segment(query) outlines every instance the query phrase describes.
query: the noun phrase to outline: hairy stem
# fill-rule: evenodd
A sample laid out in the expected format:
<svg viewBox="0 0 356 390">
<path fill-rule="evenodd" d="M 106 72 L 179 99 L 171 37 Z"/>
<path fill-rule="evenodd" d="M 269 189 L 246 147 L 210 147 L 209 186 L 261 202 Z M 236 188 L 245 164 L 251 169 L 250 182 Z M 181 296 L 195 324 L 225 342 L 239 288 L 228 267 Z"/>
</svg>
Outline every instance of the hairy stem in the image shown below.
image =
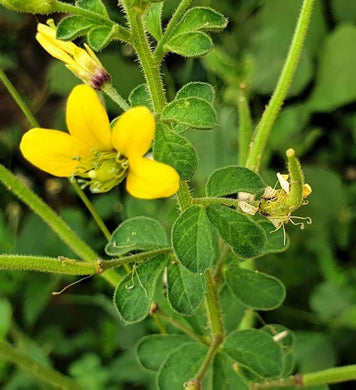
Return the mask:
<svg viewBox="0 0 356 390">
<path fill-rule="evenodd" d="M 101 266 L 100 265 L 101 261 L 97 260 L 93 262 L 87 262 L 69 259 L 65 257 L 54 258 L 41 256 L 36 256 L 14 255 L 10 254 L 8 255 L 0 255 L 0 270 L 7 270 L 32 271 L 74 275 L 85 275 L 98 274 L 102 272 Z"/>
<path fill-rule="evenodd" d="M 111 83 L 104 83 L 102 87 L 101 86 L 101 91 L 103 92 L 120 107 L 125 111 L 129 109 L 131 107 L 130 106 L 126 101 L 117 91 L 113 86 Z"/>
<path fill-rule="evenodd" d="M 38 378 L 47 383 L 55 388 L 66 390 L 83 390 L 82 386 L 77 383 L 73 379 L 62 374 L 49 367 L 37 362 L 31 358 L 23 352 L 16 349 L 8 343 L 4 341 L 0 341 L 0 358 L 13 363 Z"/>
<path fill-rule="evenodd" d="M 194 204 L 206 206 L 213 204 L 219 204 L 232 207 L 238 207 L 238 204 L 239 200 L 237 199 L 218 197 L 206 197 L 202 198 L 194 198 L 192 199 L 192 203 Z"/>
<path fill-rule="evenodd" d="M 172 254 L 172 248 L 161 248 L 163 249 L 158 249 L 146 252 L 140 253 L 119 258 L 118 259 L 106 260 L 102 263 L 103 270 L 108 270 L 112 268 L 116 268 L 121 266 L 125 264 L 136 263 L 136 264 L 146 262 L 153 258 L 163 254 Z"/>
<path fill-rule="evenodd" d="M 352 381 L 356 381 L 356 365 L 352 365 L 332 368 L 316 372 L 304 374 L 302 378 L 302 382 L 303 386 L 317 385 L 337 383 L 341 382 Z"/>
<path fill-rule="evenodd" d="M 99 256 L 83 241 L 79 238 L 67 224 L 48 206 L 31 190 L 27 187 L 15 176 L 2 165 L 0 163 L 0 181 L 4 184 L 6 188 L 14 194 L 33 210 L 57 235 L 58 237 L 82 259 L 86 261 L 93 261 L 97 260 Z M 102 275 L 106 280 L 114 286 L 118 284 L 120 280 L 120 276 L 113 271 L 108 271 Z"/>
<path fill-rule="evenodd" d="M 217 338 L 220 339 L 220 345 L 225 337 L 221 310 L 218 289 L 218 285 L 214 279 L 209 269 L 205 274 L 207 282 L 207 289 L 205 301 L 207 315 L 212 337 L 213 339 Z"/>
<path fill-rule="evenodd" d="M 309 386 L 318 385 L 326 385 L 343 382 L 350 381 L 356 381 L 356 365 L 347 365 L 349 366 L 336 367 L 320 371 L 303 374 L 299 374 L 286 378 L 282 378 L 275 380 L 252 384 L 250 388 L 252 390 L 263 390 L 271 388 L 293 386 L 291 385 L 296 385 L 301 388 Z"/>
<path fill-rule="evenodd" d="M 239 149 L 238 160 L 238 166 L 245 166 L 248 154 L 249 143 L 251 139 L 252 131 L 252 122 L 250 110 L 248 102 L 246 95 L 244 83 L 239 86 L 239 90 L 236 97 L 236 104 L 238 109 L 239 123 L 239 140 L 238 145 Z"/>
<path fill-rule="evenodd" d="M 276 87 L 270 100 L 254 133 L 250 146 L 249 154 L 246 163 L 246 167 L 256 172 L 258 172 L 260 166 L 261 160 L 271 129 L 284 102 L 293 79 L 302 51 L 305 39 L 311 18 L 313 7 L 315 0 L 304 0 L 292 41 L 285 63 Z"/>
<path fill-rule="evenodd" d="M 131 30 L 132 40 L 131 44 L 136 52 L 142 68 L 148 87 L 151 98 L 156 112 L 160 114 L 166 102 L 163 85 L 160 73 L 159 67 L 153 56 L 144 28 L 141 14 L 134 8 L 129 8 L 125 6 L 125 2 L 123 2 L 126 10 Z"/>
<path fill-rule="evenodd" d="M 198 372 L 193 380 L 189 381 L 189 385 L 191 389 L 200 389 L 201 382 L 215 355 L 218 351 L 225 337 L 222 315 L 220 304 L 218 289 L 218 284 L 214 279 L 210 270 L 207 270 L 205 274 L 207 282 L 207 290 L 205 300 L 206 311 L 211 334 L 211 343 L 207 354 Z"/>
</svg>

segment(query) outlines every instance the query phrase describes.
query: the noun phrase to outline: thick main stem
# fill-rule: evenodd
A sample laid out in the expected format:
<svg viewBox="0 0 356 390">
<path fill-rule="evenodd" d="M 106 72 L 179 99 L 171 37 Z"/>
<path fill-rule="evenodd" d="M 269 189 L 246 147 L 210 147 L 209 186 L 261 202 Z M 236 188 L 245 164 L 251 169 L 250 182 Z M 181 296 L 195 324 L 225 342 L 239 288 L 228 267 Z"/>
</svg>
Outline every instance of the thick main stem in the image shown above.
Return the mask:
<svg viewBox="0 0 356 390">
<path fill-rule="evenodd" d="M 136 52 L 146 79 L 149 91 L 157 115 L 161 113 L 166 102 L 162 80 L 159 67 L 153 56 L 144 28 L 141 15 L 133 8 L 126 8 L 128 19 L 131 27 L 132 39 L 132 45 Z"/>
<path fill-rule="evenodd" d="M 245 90 L 245 85 L 241 84 L 238 91 L 236 98 L 236 104 L 238 109 L 239 121 L 239 126 L 238 153 L 239 151 L 238 160 L 238 166 L 245 166 L 248 154 L 249 143 L 251 139 L 252 131 L 252 123 L 250 109 Z"/>
<path fill-rule="evenodd" d="M 5 254 L 0 256 L 0 270 L 8 270 L 31 271 L 45 272 L 72 275 L 90 275 L 102 272 L 100 264 L 102 264 L 100 260 L 93 262 L 87 262 L 74 260 L 63 257 L 56 258 L 46 257 L 15 255 L 10 254 L 5 256 Z"/>
<path fill-rule="evenodd" d="M 285 63 L 276 87 L 270 100 L 255 131 L 250 147 L 249 153 L 246 164 L 246 167 L 256 172 L 259 170 L 262 156 L 272 127 L 274 123 L 286 97 L 294 76 L 302 51 L 305 39 L 310 22 L 313 7 L 315 0 L 304 0 L 292 41 Z"/>
<path fill-rule="evenodd" d="M 349 381 L 356 381 L 356 364 L 342 367 L 336 367 L 324 370 L 317 372 L 304 374 L 302 378 L 302 385 L 305 386 L 317 385 L 337 383 Z"/>
<path fill-rule="evenodd" d="M 212 362 L 215 355 L 218 351 L 224 339 L 225 335 L 221 309 L 218 290 L 218 285 L 214 279 L 210 270 L 205 273 L 207 284 L 207 290 L 205 300 L 206 311 L 211 334 L 211 342 L 210 347 L 202 365 L 195 377 L 191 382 L 191 388 L 199 390 L 201 381 Z"/>
<path fill-rule="evenodd" d="M 53 369 L 35 361 L 23 352 L 16 349 L 6 342 L 4 341 L 0 341 L 0 358 L 13 363 L 17 365 L 21 368 L 26 371 L 45 382 L 49 384 L 54 388 L 66 390 L 83 390 L 82 386 L 80 385 L 71 378 L 64 375 L 58 372 Z"/>
<path fill-rule="evenodd" d="M 356 365 L 347 365 L 349 366 L 336 367 L 320 371 L 303 374 L 299 374 L 285 378 L 281 378 L 276 380 L 272 380 L 260 383 L 256 383 L 250 386 L 251 390 L 266 390 L 272 388 L 280 387 L 281 388 L 294 385 L 298 385 L 299 388 L 302 388 L 315 385 L 325 385 L 344 382 L 349 381 L 356 381 Z"/>
</svg>

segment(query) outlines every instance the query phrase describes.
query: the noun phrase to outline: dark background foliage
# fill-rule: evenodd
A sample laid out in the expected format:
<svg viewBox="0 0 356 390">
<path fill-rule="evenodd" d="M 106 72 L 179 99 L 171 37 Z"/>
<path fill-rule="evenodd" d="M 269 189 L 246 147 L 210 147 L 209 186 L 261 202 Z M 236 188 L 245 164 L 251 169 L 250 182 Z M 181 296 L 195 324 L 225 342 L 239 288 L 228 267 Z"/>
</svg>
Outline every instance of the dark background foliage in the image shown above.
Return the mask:
<svg viewBox="0 0 356 390">
<path fill-rule="evenodd" d="M 302 215 L 313 217 L 313 224 L 303 230 L 287 225 L 290 242 L 288 250 L 281 254 L 269 255 L 256 261 L 256 267 L 280 278 L 287 287 L 287 298 L 281 307 L 269 313 L 257 315 L 257 324 L 280 323 L 295 331 L 297 339 L 296 371 L 306 372 L 356 362 L 356 326 L 356 250 L 355 243 L 356 147 L 356 3 L 349 0 L 321 0 L 316 3 L 312 23 L 300 64 L 288 98 L 274 128 L 264 157 L 262 175 L 266 182 L 273 186 L 276 180 L 275 172 L 285 172 L 284 153 L 287 148 L 294 147 L 305 168 L 306 181 L 314 188 L 308 205 L 301 210 Z M 141 336 L 159 331 L 151 320 L 127 327 L 122 326 L 111 302 L 112 289 L 97 278 L 87 279 L 57 297 L 50 294 L 73 282 L 74 278 L 31 273 L 0 272 L 0 337 L 8 337 L 35 359 L 55 367 L 78 378 L 88 390 L 154 388 L 153 376 L 139 367 L 134 355 L 134 345 Z M 214 36 L 217 50 L 202 59 L 183 59 L 175 55 L 168 55 L 163 71 L 169 99 L 186 82 L 195 80 L 208 81 L 216 86 L 220 127 L 209 132 L 192 132 L 187 134 L 200 153 L 200 162 L 193 180 L 196 194 L 200 193 L 204 182 L 214 168 L 236 163 L 238 122 L 235 93 L 237 84 L 244 83 L 249 97 L 254 121 L 258 120 L 274 88 L 290 42 L 301 2 L 296 0 L 218 0 L 202 1 L 195 4 L 210 5 L 229 17 L 228 30 Z M 0 8 L 0 64 L 18 89 L 25 97 L 43 127 L 65 129 L 65 100 L 72 87 L 79 82 L 60 62 L 52 59 L 34 40 L 37 21 L 45 21 L 46 17 L 12 13 Z M 85 212 L 67 181 L 54 178 L 30 166 L 21 156 L 18 147 L 21 136 L 30 126 L 4 87 L 0 84 L 0 161 L 25 181 L 70 224 L 79 235 L 102 253 L 105 240 Z M 4 253 L 41 254 L 54 256 L 71 254 L 46 226 L 2 186 L 0 186 L 0 251 Z M 94 205 L 111 230 L 124 218 L 142 215 L 157 217 L 169 230 L 176 213 L 175 206 L 167 201 L 144 201 L 131 198 L 117 188 L 104 195 L 91 196 Z M 130 47 L 115 43 L 98 55 L 112 75 L 115 84 L 124 97 L 143 80 Z M 0 385 L 3 390 L 46 389 L 44 385 L 5 362 L 0 361 Z M 120 20 L 120 15 L 113 2 L 106 1 L 112 18 Z M 166 0 L 165 9 L 166 18 L 170 15 L 178 1 Z M 107 106 L 112 119 L 119 114 L 116 106 L 108 100 Z M 352 389 L 352 383 L 329 386 L 333 389 Z M 241 309 L 236 309 L 236 316 L 241 315 Z"/>
</svg>

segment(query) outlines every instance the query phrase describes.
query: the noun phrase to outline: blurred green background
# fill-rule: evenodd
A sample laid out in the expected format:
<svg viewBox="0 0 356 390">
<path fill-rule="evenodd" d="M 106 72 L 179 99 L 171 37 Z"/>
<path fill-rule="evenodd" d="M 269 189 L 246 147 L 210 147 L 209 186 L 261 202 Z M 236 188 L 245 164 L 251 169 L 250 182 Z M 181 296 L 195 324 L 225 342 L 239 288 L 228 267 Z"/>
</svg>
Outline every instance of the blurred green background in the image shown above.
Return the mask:
<svg viewBox="0 0 356 390">
<path fill-rule="evenodd" d="M 308 204 L 298 215 L 310 216 L 314 222 L 303 231 L 288 224 L 290 246 L 286 252 L 258 259 L 255 266 L 280 278 L 287 287 L 287 299 L 281 307 L 258 318 L 257 324 L 280 323 L 295 331 L 297 343 L 296 371 L 305 372 L 356 362 L 356 248 L 355 244 L 356 156 L 356 2 L 348 0 L 318 0 L 314 11 L 312 23 L 295 79 L 284 107 L 274 127 L 263 161 L 262 175 L 268 185 L 274 185 L 276 172 L 285 172 L 284 154 L 287 148 L 294 147 L 305 168 L 306 180 L 314 189 Z M 0 272 L 0 338 L 7 338 L 35 359 L 76 377 L 88 390 L 115 389 L 154 389 L 153 375 L 139 367 L 134 355 L 134 345 L 141 336 L 159 331 L 151 319 L 126 328 L 121 324 L 112 304 L 112 289 L 98 278 L 87 279 L 58 296 L 50 295 L 76 279 L 35 273 Z M 204 58 L 187 60 L 175 55 L 169 55 L 162 70 L 169 99 L 185 82 L 197 80 L 208 81 L 216 87 L 220 127 L 211 131 L 193 131 L 186 133 L 199 152 L 201 162 L 193 179 L 193 194 L 201 194 L 204 183 L 214 168 L 237 163 L 238 117 L 236 103 L 236 86 L 245 83 L 254 121 L 259 119 L 275 85 L 289 46 L 301 4 L 301 0 L 195 0 L 194 5 L 212 6 L 230 19 L 225 32 L 214 35 L 216 50 Z M 34 39 L 37 23 L 46 21 L 46 17 L 12 13 L 0 7 L 0 65 L 29 103 L 42 127 L 65 129 L 65 100 L 72 87 L 80 82 L 60 62 L 51 58 Z M 29 128 L 29 124 L 4 87 L 0 84 L 0 161 L 29 185 L 68 222 L 76 232 L 102 254 L 105 240 L 86 212 L 66 180 L 56 179 L 34 168 L 23 159 L 18 148 L 21 136 Z M 0 252 L 57 256 L 72 254 L 49 229 L 7 190 L 0 185 Z M 99 213 L 112 231 L 124 218 L 142 215 L 157 217 L 169 230 L 176 213 L 174 202 L 136 200 L 126 195 L 120 187 L 102 195 L 89 196 Z M 99 55 L 120 93 L 125 97 L 143 80 L 131 48 L 114 42 Z M 5 362 L 0 360 L 0 388 L 4 390 L 47 389 L 45 385 Z M 105 1 L 113 20 L 123 20 L 115 1 Z M 165 21 L 179 2 L 175 0 L 165 0 Z M 120 113 L 112 102 L 106 101 L 111 119 Z M 331 389 L 354 389 L 355 383 L 332 385 Z M 236 308 L 236 318 L 241 315 L 241 308 Z"/>
</svg>

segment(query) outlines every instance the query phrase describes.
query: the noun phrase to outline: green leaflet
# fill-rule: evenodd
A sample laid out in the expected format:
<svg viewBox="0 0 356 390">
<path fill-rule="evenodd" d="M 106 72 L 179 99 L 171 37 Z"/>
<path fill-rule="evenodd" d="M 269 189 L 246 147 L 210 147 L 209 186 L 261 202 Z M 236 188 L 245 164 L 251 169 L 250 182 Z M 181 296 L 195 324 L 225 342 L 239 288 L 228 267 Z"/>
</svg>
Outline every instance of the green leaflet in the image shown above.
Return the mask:
<svg viewBox="0 0 356 390">
<path fill-rule="evenodd" d="M 154 156 L 155 160 L 165 163 L 175 168 L 182 180 L 187 180 L 192 177 L 198 164 L 198 156 L 196 150 L 186 138 L 174 133 L 164 124 L 161 123 L 156 126 L 156 131 L 154 147 Z"/>
<path fill-rule="evenodd" d="M 183 390 L 183 384 L 193 378 L 199 369 L 204 360 L 205 356 L 208 351 L 207 347 L 201 345 L 196 343 L 191 343 L 189 344 L 185 344 L 173 351 L 167 358 L 161 367 L 159 371 L 157 383 L 160 390 Z"/>
<path fill-rule="evenodd" d="M 168 266 L 167 274 L 168 300 L 174 310 L 179 313 L 185 315 L 193 315 L 197 310 L 204 300 L 206 289 L 206 280 L 204 275 L 197 275 L 190 272 L 178 263 L 173 263 Z"/>
<path fill-rule="evenodd" d="M 197 274 L 205 272 L 211 265 L 215 257 L 215 252 L 212 243 L 212 234 L 211 227 L 204 208 L 198 206 L 194 206 L 189 208 L 182 214 L 178 218 L 173 226 L 172 235 L 172 245 L 178 260 L 190 271 Z"/>
<path fill-rule="evenodd" d="M 113 233 L 112 236 L 105 249 L 107 254 L 113 256 L 118 256 L 137 251 L 146 251 L 163 248 L 169 246 L 166 234 L 161 224 L 155 219 L 142 216 L 125 220 Z"/>
<path fill-rule="evenodd" d="M 145 106 L 148 108 L 152 111 L 154 111 L 154 109 L 149 92 L 147 85 L 148 84 L 141 84 L 132 90 L 130 94 L 128 99 L 131 106 Z"/>
<path fill-rule="evenodd" d="M 209 129 L 217 126 L 218 124 L 215 110 L 211 104 L 211 103 L 204 99 L 196 97 L 190 97 L 186 98 L 179 98 L 171 102 L 165 106 L 162 112 L 161 119 L 164 121 L 171 121 L 191 127 L 202 129 Z"/>
<path fill-rule="evenodd" d="M 184 344 L 192 342 L 192 339 L 187 336 L 183 335 L 166 334 L 158 334 L 146 336 L 140 339 L 136 346 L 136 354 L 141 365 L 145 368 L 154 371 L 158 371 L 162 364 L 170 353 L 177 348 Z"/>
<path fill-rule="evenodd" d="M 237 299 L 247 307 L 258 310 L 271 310 L 276 308 L 281 305 L 285 297 L 285 287 L 278 279 L 274 277 L 261 272 L 244 269 L 236 265 L 231 264 L 226 271 L 226 282 L 230 289 Z"/>
<path fill-rule="evenodd" d="M 239 213 L 235 210 L 221 205 L 209 205 L 207 208 L 207 214 L 209 219 L 218 230 L 223 240 L 232 247 L 234 251 L 239 257 L 246 258 L 252 258 L 258 256 L 263 251 L 266 240 L 266 236 L 264 230 L 247 216 Z"/>
<path fill-rule="evenodd" d="M 213 47 L 213 43 L 211 37 L 205 33 L 198 31 L 193 32 L 184 32 L 173 36 L 164 46 L 164 50 L 168 52 L 170 51 L 185 57 L 196 57 L 201 56 L 211 51 Z"/>
<path fill-rule="evenodd" d="M 117 287 L 114 294 L 114 304 L 121 318 L 125 324 L 130 324 L 141 321 L 148 315 L 152 301 L 155 286 L 158 278 L 161 274 L 168 261 L 169 257 L 161 256 L 158 257 L 138 266 L 133 268 L 130 274 L 127 274 L 121 281 Z"/>
<path fill-rule="evenodd" d="M 212 390 L 248 390 L 249 388 L 246 382 L 243 378 L 233 367 L 234 362 L 230 357 L 223 353 L 219 353 L 215 356 L 212 368 L 213 368 L 212 381 Z"/>
<path fill-rule="evenodd" d="M 192 82 L 185 84 L 177 93 L 175 99 L 194 97 L 196 97 L 204 99 L 212 104 L 214 103 L 215 97 L 215 91 L 212 85 L 208 83 L 200 82 Z"/>
<path fill-rule="evenodd" d="M 262 192 L 266 186 L 260 176 L 247 168 L 235 166 L 229 166 L 215 170 L 210 176 L 206 184 L 206 192 L 207 196 L 223 196 L 237 193 L 238 192 L 247 192 L 253 194 L 257 194 Z"/>
<path fill-rule="evenodd" d="M 271 377 L 277 377 L 282 373 L 283 365 L 283 359 L 282 350 L 278 343 L 273 340 L 273 337 L 262 331 L 254 329 L 250 329 L 233 332 L 229 334 L 224 342 L 223 351 L 240 364 L 259 376 L 268 378 Z"/>
</svg>

